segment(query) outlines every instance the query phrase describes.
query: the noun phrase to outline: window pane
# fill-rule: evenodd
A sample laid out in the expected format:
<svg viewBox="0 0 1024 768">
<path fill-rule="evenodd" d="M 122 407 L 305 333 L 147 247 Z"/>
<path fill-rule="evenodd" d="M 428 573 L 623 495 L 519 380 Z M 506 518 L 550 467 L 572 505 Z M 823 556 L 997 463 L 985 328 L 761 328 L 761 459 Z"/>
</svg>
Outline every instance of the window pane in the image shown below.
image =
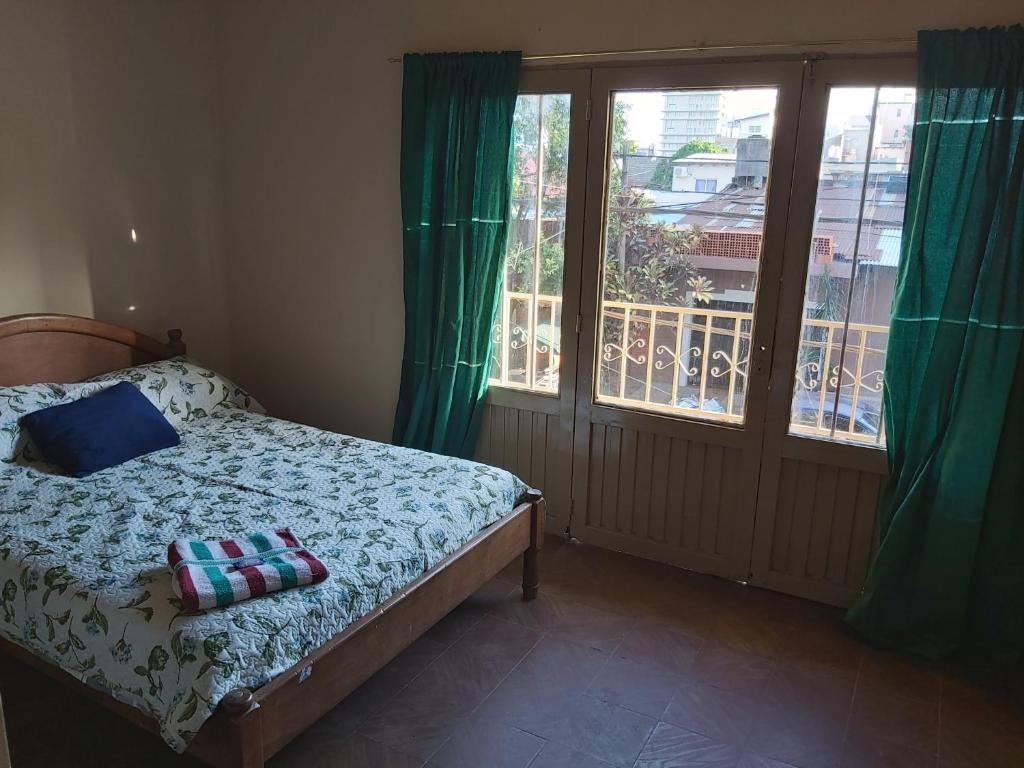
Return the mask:
<svg viewBox="0 0 1024 768">
<path fill-rule="evenodd" d="M 545 94 L 518 96 L 514 126 L 514 169 L 510 227 L 502 295 L 492 340 L 492 361 L 489 384 L 557 393 L 560 355 L 563 270 L 569 139 L 570 94 Z"/>
<path fill-rule="evenodd" d="M 833 88 L 830 93 L 821 161 L 812 241 L 789 432 L 844 442 L 883 446 L 882 386 L 890 311 L 899 257 L 916 93 L 912 88 Z"/>
<path fill-rule="evenodd" d="M 767 181 L 777 92 L 773 89 L 618 92 L 613 99 L 613 125 L 606 212 L 596 401 L 654 412 L 735 423 L 743 422 L 757 279 L 761 255 Z"/>
</svg>

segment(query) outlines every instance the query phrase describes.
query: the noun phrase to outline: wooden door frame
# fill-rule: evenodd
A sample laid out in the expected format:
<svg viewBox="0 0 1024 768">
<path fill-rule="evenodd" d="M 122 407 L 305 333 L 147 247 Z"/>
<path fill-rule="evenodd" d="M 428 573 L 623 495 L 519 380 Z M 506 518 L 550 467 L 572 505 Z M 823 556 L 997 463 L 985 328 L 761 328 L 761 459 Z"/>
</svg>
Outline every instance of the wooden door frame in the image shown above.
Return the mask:
<svg viewBox="0 0 1024 768">
<path fill-rule="evenodd" d="M 587 163 L 587 127 L 591 72 L 589 68 L 526 68 L 521 71 L 519 90 L 520 95 L 567 93 L 571 94 L 567 189 L 574 192 L 566 196 L 566 222 L 563 273 L 559 381 L 559 392 L 553 394 L 493 385 L 488 387 L 487 403 L 558 417 L 559 433 L 555 440 L 565 440 L 565 483 L 571 483 L 572 439 L 574 424 L 578 344 L 577 340 L 583 241 L 583 225 Z M 565 532 L 568 528 L 572 502 L 564 508 L 553 503 L 548 506 L 547 530 L 554 532 Z M 563 498 L 571 499 L 571 484 Z M 551 494 L 552 498 L 560 498 L 559 494 Z M 550 443 L 545 449 L 552 450 Z"/>
<path fill-rule="evenodd" d="M 821 155 L 827 116 L 829 89 L 833 86 L 842 87 L 915 86 L 916 60 L 914 52 L 876 57 L 836 57 L 808 63 L 805 67 L 790 206 L 778 300 L 778 312 L 765 421 L 750 579 L 752 583 L 830 603 L 845 604 L 851 600 L 847 591 L 823 585 L 798 584 L 792 579 L 770 573 L 779 478 L 783 459 L 793 459 L 887 475 L 886 450 L 788 433 L 796 358 L 798 354 L 808 262 L 815 213 Z"/>
<path fill-rule="evenodd" d="M 732 559 L 724 569 L 719 561 L 691 563 L 695 567 L 732 578 L 745 579 L 749 576 L 761 444 L 783 256 L 801 96 L 802 63 L 794 59 L 776 61 L 686 62 L 667 65 L 606 67 L 593 69 L 582 270 L 581 323 L 576 379 L 576 403 L 573 460 L 573 508 L 582 509 L 587 503 L 590 428 L 591 422 L 641 428 L 649 432 L 741 448 L 741 502 L 735 522 L 736 539 Z M 756 297 L 744 423 L 737 425 L 673 417 L 596 403 L 595 376 L 605 225 L 605 192 L 610 141 L 612 95 L 619 90 L 715 89 L 771 87 L 778 88 L 764 228 Z M 616 549 L 623 543 L 617 536 L 588 529 L 585 521 L 574 521 L 573 534 L 587 530 L 583 537 Z M 637 553 L 657 557 L 653 548 L 640 546 Z"/>
</svg>

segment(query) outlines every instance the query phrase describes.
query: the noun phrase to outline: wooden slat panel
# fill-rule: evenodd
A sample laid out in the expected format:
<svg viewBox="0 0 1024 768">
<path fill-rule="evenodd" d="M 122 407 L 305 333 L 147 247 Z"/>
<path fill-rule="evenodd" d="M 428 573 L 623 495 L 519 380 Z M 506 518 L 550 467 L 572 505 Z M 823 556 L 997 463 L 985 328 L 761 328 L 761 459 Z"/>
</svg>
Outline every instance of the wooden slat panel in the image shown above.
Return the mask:
<svg viewBox="0 0 1024 768">
<path fill-rule="evenodd" d="M 719 445 L 707 445 L 705 451 L 705 461 L 701 496 L 702 504 L 699 526 L 699 550 L 704 553 L 713 554 L 717 553 L 716 543 L 721 502 L 721 489 L 723 454 L 723 448 Z"/>
<path fill-rule="evenodd" d="M 781 464 L 774 531 L 770 562 L 772 571 L 786 572 L 786 563 L 788 559 L 793 521 L 793 509 L 796 499 L 798 462 L 784 459 Z"/>
<path fill-rule="evenodd" d="M 491 464 L 490 437 L 490 431 L 491 415 L 493 410 L 493 406 L 486 404 L 481 419 L 481 426 L 480 433 L 475 454 L 475 459 L 482 463 Z"/>
<path fill-rule="evenodd" d="M 563 534 L 569 517 L 571 493 L 571 435 L 560 429 L 560 416 L 542 411 L 514 407 L 488 401 L 481 419 L 481 429 L 474 458 L 478 461 L 510 471 L 529 485 L 542 491 L 546 498 L 549 531 Z"/>
<path fill-rule="evenodd" d="M 635 411 L 628 408 L 595 404 L 591 413 L 591 423 L 600 423 L 611 426 L 673 437 L 680 437 L 694 442 L 721 445 L 725 447 L 742 449 L 748 439 L 742 430 L 727 428 L 712 422 L 703 422 Z"/>
<path fill-rule="evenodd" d="M 666 505 L 665 540 L 667 544 L 673 547 L 683 547 L 683 526 L 685 503 L 685 476 L 688 463 L 688 441 L 678 438 L 672 438 L 669 461 L 669 481 Z"/>
<path fill-rule="evenodd" d="M 618 498 L 615 530 L 628 533 L 632 531 L 635 488 L 637 433 L 634 429 L 623 429 L 619 468 Z"/>
<path fill-rule="evenodd" d="M 545 423 L 545 477 L 543 489 L 547 504 L 547 513 L 550 519 L 558 521 L 558 526 L 554 529 L 557 533 L 564 534 L 568 527 L 571 508 L 572 453 L 572 433 L 560 428 L 560 416 L 548 414 Z M 585 505 L 581 504 L 581 517 L 585 516 L 583 510 Z"/>
<path fill-rule="evenodd" d="M 605 475 L 606 475 L 605 460 L 606 429 L 604 425 L 594 424 L 591 426 L 590 447 L 590 457 L 588 471 L 587 508 L 586 519 L 588 526 L 600 527 L 603 501 L 602 495 Z"/>
<path fill-rule="evenodd" d="M 531 476 L 532 468 L 533 416 L 532 412 L 517 410 L 518 432 L 516 463 L 519 476 L 524 479 Z"/>
<path fill-rule="evenodd" d="M 654 437 L 653 446 L 653 456 L 651 464 L 651 502 L 647 536 L 652 540 L 662 543 L 666 542 L 666 516 L 670 482 L 669 473 L 673 440 L 665 436 L 659 435 Z"/>
<path fill-rule="evenodd" d="M 742 487 L 740 481 L 742 451 L 722 444 L 690 440 L 652 429 L 641 430 L 592 422 L 587 471 L 588 495 L 585 529 L 575 533 L 589 543 L 623 549 L 638 555 L 717 574 L 746 577 L 747 566 L 736 567 L 738 539 L 736 530 Z"/>
<path fill-rule="evenodd" d="M 806 567 L 806 576 L 816 580 L 822 580 L 825 576 L 829 551 L 829 545 L 835 511 L 836 492 L 838 475 L 838 468 L 833 466 L 821 466 L 818 473 L 812 517 L 812 522 Z"/>
<path fill-rule="evenodd" d="M 739 489 L 740 485 L 739 476 L 741 453 L 733 449 L 726 449 L 723 457 L 721 481 L 721 503 L 717 528 L 715 550 L 718 554 L 726 556 L 731 552 L 734 545 L 735 527 L 739 504 Z"/>
<path fill-rule="evenodd" d="M 831 536 L 829 546 L 828 563 L 826 567 L 826 580 L 834 584 L 847 584 L 847 579 L 854 520 L 857 489 L 860 473 L 853 469 L 841 468 L 838 475 Z"/>
<path fill-rule="evenodd" d="M 513 408 L 504 408 L 504 434 L 505 438 L 503 444 L 502 466 L 516 474 L 520 473 L 517 462 L 518 455 L 517 448 L 518 444 L 519 420 L 519 412 Z"/>
<path fill-rule="evenodd" d="M 620 470 L 620 453 L 622 434 L 623 429 L 615 427 L 607 427 L 605 437 L 605 467 L 601 527 L 610 531 L 614 531 L 616 522 L 616 507 L 618 503 L 619 476 Z"/>
<path fill-rule="evenodd" d="M 529 461 L 530 465 L 530 483 L 533 487 L 543 489 L 546 485 L 547 472 L 548 442 L 548 415 L 534 412 L 532 416 L 532 426 Z"/>
<path fill-rule="evenodd" d="M 790 593 L 841 605 L 850 605 L 859 593 L 872 555 L 880 491 L 885 477 L 862 467 L 844 467 L 830 462 L 817 462 L 806 459 L 783 458 L 781 466 L 775 502 L 775 514 L 767 573 L 753 573 L 753 582 Z"/>
<path fill-rule="evenodd" d="M 847 584 L 858 589 L 865 579 L 874 543 L 874 535 L 881 484 L 881 479 L 878 475 L 862 473 L 858 484 L 855 520 L 851 542 Z"/>
<path fill-rule="evenodd" d="M 649 538 L 649 525 L 651 496 L 652 470 L 654 436 L 649 433 L 642 433 L 638 435 L 636 453 L 635 488 L 632 533 L 643 538 Z"/>
<path fill-rule="evenodd" d="M 790 539 L 789 555 L 787 559 L 787 572 L 794 575 L 804 576 L 806 572 L 806 565 L 814 506 L 814 499 L 818 470 L 818 465 L 812 463 L 800 462 L 797 475 L 797 495 L 793 510 L 793 523 Z"/>
<path fill-rule="evenodd" d="M 490 463 L 496 466 L 505 468 L 505 408 L 498 406 L 492 406 L 491 411 L 491 427 L 490 434 L 491 440 Z"/>
<path fill-rule="evenodd" d="M 684 489 L 684 511 L 682 547 L 695 552 L 699 550 L 699 535 L 702 510 L 702 505 L 706 444 L 690 442 L 688 447 Z"/>
</svg>

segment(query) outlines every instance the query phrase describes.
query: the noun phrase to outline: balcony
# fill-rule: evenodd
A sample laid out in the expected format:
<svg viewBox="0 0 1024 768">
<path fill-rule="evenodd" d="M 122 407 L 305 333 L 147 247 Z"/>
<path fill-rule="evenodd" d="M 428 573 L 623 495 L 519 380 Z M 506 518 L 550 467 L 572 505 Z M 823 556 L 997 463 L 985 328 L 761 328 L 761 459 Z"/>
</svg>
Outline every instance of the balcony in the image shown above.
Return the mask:
<svg viewBox="0 0 1024 768">
<path fill-rule="evenodd" d="M 599 332 L 599 375 L 595 386 L 597 403 L 728 424 L 741 424 L 744 419 L 753 316 L 751 312 L 604 301 Z M 888 331 L 887 326 L 850 323 L 845 332 L 843 321 L 805 319 L 801 330 L 790 423 L 790 433 L 864 445 L 884 446 L 882 423 L 882 380 Z M 557 393 L 560 354 L 561 296 L 505 292 L 493 338 L 491 385 L 551 394 Z"/>
</svg>

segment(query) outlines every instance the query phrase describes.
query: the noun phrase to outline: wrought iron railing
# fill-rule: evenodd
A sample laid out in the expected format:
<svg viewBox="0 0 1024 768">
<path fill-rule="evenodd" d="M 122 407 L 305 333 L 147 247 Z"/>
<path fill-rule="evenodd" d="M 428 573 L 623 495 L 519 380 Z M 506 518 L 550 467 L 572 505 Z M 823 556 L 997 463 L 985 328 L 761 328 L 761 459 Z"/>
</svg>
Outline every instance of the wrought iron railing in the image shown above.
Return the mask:
<svg viewBox="0 0 1024 768">
<path fill-rule="evenodd" d="M 552 394 L 558 393 L 558 374 L 560 362 L 560 342 L 562 298 L 559 296 L 503 291 L 497 321 L 492 332 L 492 361 L 489 384 Z"/>
<path fill-rule="evenodd" d="M 598 402 L 660 413 L 737 424 L 744 420 L 753 317 L 751 312 L 604 301 L 598 339 L 599 365 L 595 393 Z M 881 393 L 888 326 L 850 323 L 819 319 L 805 319 L 802 325 L 790 426 L 790 432 L 864 444 L 883 445 Z M 491 384 L 546 393 L 557 393 L 560 356 L 561 296 L 505 292 L 494 333 Z"/>
</svg>

